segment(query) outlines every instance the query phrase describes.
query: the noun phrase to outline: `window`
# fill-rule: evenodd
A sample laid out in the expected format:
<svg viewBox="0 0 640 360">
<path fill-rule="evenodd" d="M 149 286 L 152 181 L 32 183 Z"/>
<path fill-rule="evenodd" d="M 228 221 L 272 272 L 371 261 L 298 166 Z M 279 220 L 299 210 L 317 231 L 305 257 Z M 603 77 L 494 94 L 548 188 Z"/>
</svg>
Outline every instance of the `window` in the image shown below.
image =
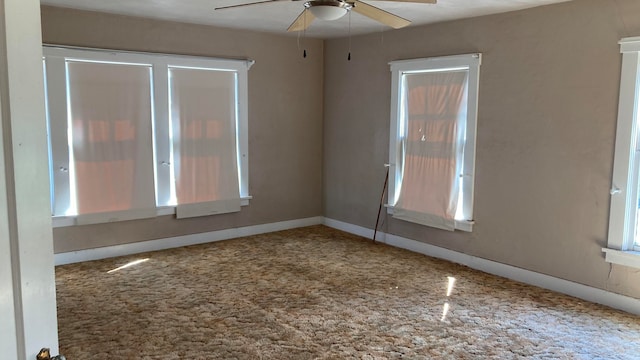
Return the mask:
<svg viewBox="0 0 640 360">
<path fill-rule="evenodd" d="M 193 57 L 44 47 L 52 190 L 52 210 L 55 224 L 62 216 L 73 221 L 59 221 L 65 225 L 95 223 L 143 218 L 175 212 L 178 217 L 190 217 L 237 211 L 248 202 L 247 73 L 252 61 L 224 60 Z"/>
<path fill-rule="evenodd" d="M 392 93 L 390 147 L 389 212 L 396 218 L 442 229 L 471 231 L 473 222 L 473 191 L 478 88 L 481 53 L 443 57 L 396 61 L 390 63 L 392 74 Z"/>
<path fill-rule="evenodd" d="M 614 165 L 612 181 L 608 241 L 607 248 L 603 249 L 606 253 L 606 261 L 634 267 L 640 267 L 640 240 L 638 228 L 640 224 L 638 220 L 640 200 L 640 151 L 638 111 L 640 91 L 640 37 L 621 39 L 620 44 L 622 59 L 622 67 L 620 87 Z"/>
<path fill-rule="evenodd" d="M 235 111 L 236 98 L 235 87 L 237 81 L 235 72 L 186 68 L 169 66 L 170 118 L 173 142 L 172 146 L 173 156 L 172 165 L 175 181 L 175 201 L 178 205 L 177 217 L 186 217 L 207 213 L 221 213 L 241 210 L 238 194 L 238 173 L 237 169 Z"/>
</svg>

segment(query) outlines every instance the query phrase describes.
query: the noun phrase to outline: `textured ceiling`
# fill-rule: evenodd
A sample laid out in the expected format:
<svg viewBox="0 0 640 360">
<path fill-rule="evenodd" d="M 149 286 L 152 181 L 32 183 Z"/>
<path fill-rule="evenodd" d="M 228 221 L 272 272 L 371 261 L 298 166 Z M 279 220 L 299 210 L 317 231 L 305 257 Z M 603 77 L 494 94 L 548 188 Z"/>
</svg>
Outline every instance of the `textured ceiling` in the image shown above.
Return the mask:
<svg viewBox="0 0 640 360">
<path fill-rule="evenodd" d="M 82 0 L 42 0 L 41 4 L 63 7 L 184 22 L 211 25 L 220 27 L 245 29 L 286 35 L 286 29 L 303 9 L 304 0 L 285 0 L 245 7 L 213 11 L 215 7 L 227 6 L 252 2 L 257 0 Z M 538 6 L 568 1 L 570 0 L 439 0 L 436 5 L 413 3 L 370 0 L 364 1 L 412 21 L 411 26 L 415 26 L 444 21 L 518 10 Z M 316 20 L 306 32 L 306 36 L 320 38 L 342 37 L 348 35 L 349 15 L 338 20 L 332 21 Z M 362 34 L 383 31 L 389 28 L 357 13 L 351 13 L 351 34 Z"/>
</svg>

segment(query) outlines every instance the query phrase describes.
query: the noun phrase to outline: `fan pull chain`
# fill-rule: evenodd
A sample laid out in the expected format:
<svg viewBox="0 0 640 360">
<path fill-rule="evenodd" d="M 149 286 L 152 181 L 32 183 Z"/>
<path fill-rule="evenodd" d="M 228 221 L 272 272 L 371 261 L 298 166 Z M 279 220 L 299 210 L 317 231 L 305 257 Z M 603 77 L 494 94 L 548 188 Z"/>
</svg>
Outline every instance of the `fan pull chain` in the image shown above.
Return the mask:
<svg viewBox="0 0 640 360">
<path fill-rule="evenodd" d="M 351 11 L 349 11 L 348 28 L 348 56 L 347 60 L 350 61 L 351 59 Z"/>
<path fill-rule="evenodd" d="M 303 43 L 306 43 L 306 33 L 307 23 L 306 25 L 307 13 L 308 9 L 305 8 L 304 12 L 303 13 L 303 22 L 304 26 L 303 31 Z M 303 51 L 303 58 L 306 58 L 307 56 L 306 48 L 304 48 Z M 304 47 L 304 44 L 303 45 Z"/>
</svg>

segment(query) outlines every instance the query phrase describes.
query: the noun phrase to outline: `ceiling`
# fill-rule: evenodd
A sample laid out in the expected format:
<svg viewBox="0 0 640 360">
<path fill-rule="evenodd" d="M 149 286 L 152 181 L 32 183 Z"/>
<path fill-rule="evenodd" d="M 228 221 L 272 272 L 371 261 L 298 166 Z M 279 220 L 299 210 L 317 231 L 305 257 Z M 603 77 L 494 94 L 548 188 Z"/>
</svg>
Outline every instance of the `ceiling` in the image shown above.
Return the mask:
<svg viewBox="0 0 640 360">
<path fill-rule="evenodd" d="M 238 28 L 286 35 L 287 26 L 303 11 L 304 0 L 275 0 L 271 3 L 214 11 L 214 7 L 219 7 L 252 2 L 256 0 L 93 0 L 41 0 L 41 4 L 63 7 L 183 22 L 210 25 L 229 28 Z M 570 0 L 438 0 L 437 4 L 425 4 L 372 0 L 364 1 L 410 20 L 412 26 L 518 10 L 555 3 L 565 2 Z M 332 21 L 316 20 L 306 32 L 306 36 L 318 38 L 346 37 L 349 32 L 349 19 L 351 15 L 351 35 L 373 33 L 391 29 L 357 13 L 352 13 L 338 20 Z"/>
</svg>

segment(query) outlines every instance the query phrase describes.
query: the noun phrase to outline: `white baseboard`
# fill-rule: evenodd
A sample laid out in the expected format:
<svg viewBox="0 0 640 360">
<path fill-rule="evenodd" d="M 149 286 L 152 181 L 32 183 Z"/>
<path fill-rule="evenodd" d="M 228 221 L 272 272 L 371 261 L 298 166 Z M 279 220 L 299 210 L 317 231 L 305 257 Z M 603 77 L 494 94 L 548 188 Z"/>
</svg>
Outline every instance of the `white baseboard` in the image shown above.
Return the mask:
<svg viewBox="0 0 640 360">
<path fill-rule="evenodd" d="M 554 291 L 635 314 L 640 316 L 640 299 L 630 297 L 562 279 L 528 270 L 469 255 L 394 235 L 377 232 L 376 241 L 429 256 L 446 260 L 467 266 L 471 268 L 502 277 Z M 332 219 L 324 218 L 324 225 L 340 230 L 371 239 L 374 231 L 370 229 Z"/>
<path fill-rule="evenodd" d="M 91 249 L 54 254 L 55 266 L 61 265 L 127 255 L 145 252 L 161 250 L 172 248 L 206 243 L 266 233 L 307 226 L 322 224 L 324 217 L 314 217 L 236 228 L 160 239 L 125 244 Z"/>
</svg>

